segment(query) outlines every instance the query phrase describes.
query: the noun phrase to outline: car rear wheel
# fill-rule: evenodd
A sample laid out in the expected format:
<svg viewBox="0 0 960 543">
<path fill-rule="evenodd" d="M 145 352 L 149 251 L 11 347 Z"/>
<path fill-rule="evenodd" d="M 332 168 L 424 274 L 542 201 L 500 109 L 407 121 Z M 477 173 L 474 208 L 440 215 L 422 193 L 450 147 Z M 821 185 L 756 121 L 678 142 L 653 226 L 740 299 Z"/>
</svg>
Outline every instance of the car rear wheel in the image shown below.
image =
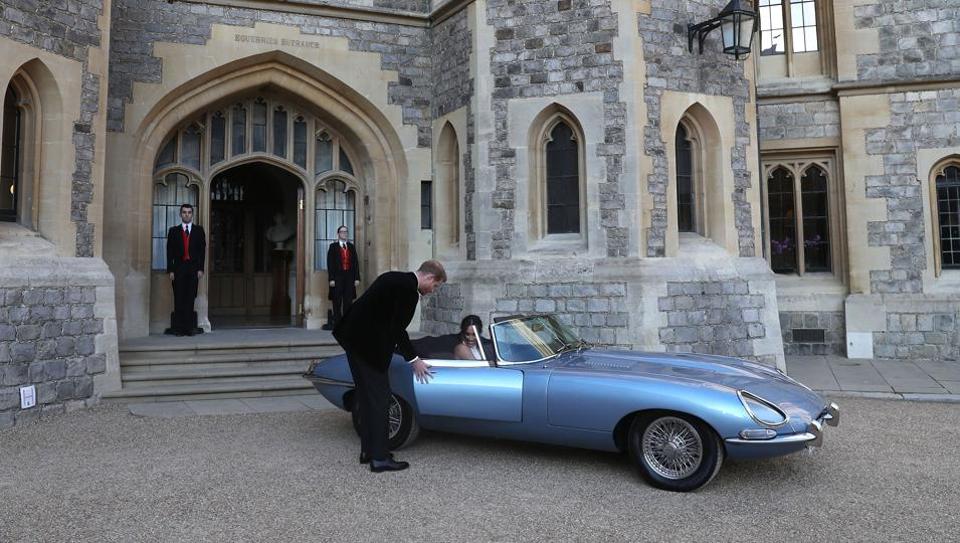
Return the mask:
<svg viewBox="0 0 960 543">
<path fill-rule="evenodd" d="M 724 450 L 718 436 L 708 425 L 694 418 L 679 413 L 657 413 L 637 417 L 632 423 L 629 435 L 629 446 L 631 454 L 643 478 L 653 486 L 666 490 L 684 492 L 695 490 L 709 483 L 719 471 L 724 457 Z"/>
<path fill-rule="evenodd" d="M 393 450 L 398 450 L 411 444 L 417 437 L 419 433 L 419 426 L 415 418 L 412 408 L 403 400 L 395 395 L 391 395 L 390 405 L 388 413 L 388 449 Z M 361 418 L 356 403 L 356 398 L 354 394 L 351 408 L 351 412 L 354 429 L 360 435 Z"/>
</svg>

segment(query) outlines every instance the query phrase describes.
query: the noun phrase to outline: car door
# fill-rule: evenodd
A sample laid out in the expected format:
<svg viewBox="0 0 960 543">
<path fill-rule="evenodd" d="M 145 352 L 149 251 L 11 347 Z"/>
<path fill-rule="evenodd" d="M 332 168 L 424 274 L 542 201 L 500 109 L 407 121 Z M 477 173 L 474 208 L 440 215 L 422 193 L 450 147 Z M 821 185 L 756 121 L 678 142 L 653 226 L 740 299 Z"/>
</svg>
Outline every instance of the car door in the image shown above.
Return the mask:
<svg viewBox="0 0 960 543">
<path fill-rule="evenodd" d="M 414 391 L 419 413 L 423 415 L 464 418 L 495 421 L 518 422 L 522 421 L 523 372 L 517 369 L 492 367 L 484 361 L 446 360 L 425 360 L 432 366 L 433 378 L 426 384 L 414 381 Z"/>
</svg>

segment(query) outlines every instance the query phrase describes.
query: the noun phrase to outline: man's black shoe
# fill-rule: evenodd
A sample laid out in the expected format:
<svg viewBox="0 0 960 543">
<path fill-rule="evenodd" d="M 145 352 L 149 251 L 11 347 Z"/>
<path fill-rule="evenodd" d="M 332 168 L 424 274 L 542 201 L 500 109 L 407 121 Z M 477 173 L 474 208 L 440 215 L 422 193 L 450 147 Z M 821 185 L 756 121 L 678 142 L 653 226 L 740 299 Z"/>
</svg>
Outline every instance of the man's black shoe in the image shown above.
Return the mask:
<svg viewBox="0 0 960 543">
<path fill-rule="evenodd" d="M 370 470 L 376 473 L 388 471 L 398 471 L 406 469 L 409 467 L 409 463 L 404 461 L 396 461 L 391 458 L 386 460 L 371 460 L 370 466 Z"/>
<path fill-rule="evenodd" d="M 362 464 L 369 464 L 372 459 L 368 453 L 362 452 L 360 453 L 359 462 Z M 393 460 L 393 453 L 388 453 L 388 459 Z"/>
<path fill-rule="evenodd" d="M 186 335 L 191 337 L 195 335 L 195 332 L 192 330 L 188 330 L 186 333 Z"/>
<path fill-rule="evenodd" d="M 177 331 L 173 334 L 177 337 L 182 337 L 184 336 L 184 332 L 180 331 Z"/>
</svg>

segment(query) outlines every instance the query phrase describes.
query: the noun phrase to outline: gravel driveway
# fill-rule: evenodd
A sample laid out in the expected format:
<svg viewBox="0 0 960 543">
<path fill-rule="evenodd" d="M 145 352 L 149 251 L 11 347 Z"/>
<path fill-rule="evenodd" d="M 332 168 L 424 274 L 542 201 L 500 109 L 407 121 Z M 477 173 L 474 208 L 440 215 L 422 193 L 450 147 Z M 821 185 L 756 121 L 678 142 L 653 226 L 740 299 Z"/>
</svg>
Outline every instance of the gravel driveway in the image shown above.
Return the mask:
<svg viewBox="0 0 960 543">
<path fill-rule="evenodd" d="M 372 474 L 357 463 L 358 445 L 346 413 L 331 411 L 160 419 L 132 417 L 122 405 L 106 405 L 0 433 L 0 541 L 385 541 L 628 540 L 632 541 L 881 540 L 947 541 L 960 539 L 960 409 L 959 405 L 843 398 L 841 426 L 827 429 L 823 450 L 754 463 L 727 463 L 712 484 L 692 494 L 667 493 L 647 487 L 622 455 L 428 433 L 397 457 L 412 461 L 412 469 L 396 474 Z"/>
</svg>

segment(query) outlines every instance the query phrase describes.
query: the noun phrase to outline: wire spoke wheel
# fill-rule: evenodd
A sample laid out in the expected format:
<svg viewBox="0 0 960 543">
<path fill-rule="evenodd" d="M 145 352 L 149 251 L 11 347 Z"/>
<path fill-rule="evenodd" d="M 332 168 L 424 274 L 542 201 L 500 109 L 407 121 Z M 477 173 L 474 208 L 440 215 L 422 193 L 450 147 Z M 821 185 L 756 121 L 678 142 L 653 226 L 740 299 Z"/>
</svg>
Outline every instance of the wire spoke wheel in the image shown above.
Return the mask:
<svg viewBox="0 0 960 543">
<path fill-rule="evenodd" d="M 396 397 L 391 394 L 388 416 L 388 438 L 391 439 L 395 438 L 402 426 L 403 420 L 403 411 Z"/>
<path fill-rule="evenodd" d="M 680 418 L 667 416 L 659 418 L 649 424 L 643 434 L 641 444 L 643 457 L 648 466 L 659 475 L 669 480 L 679 480 L 688 477 L 697 471 L 703 461 L 704 449 L 700 434 L 689 422 Z"/>
</svg>

